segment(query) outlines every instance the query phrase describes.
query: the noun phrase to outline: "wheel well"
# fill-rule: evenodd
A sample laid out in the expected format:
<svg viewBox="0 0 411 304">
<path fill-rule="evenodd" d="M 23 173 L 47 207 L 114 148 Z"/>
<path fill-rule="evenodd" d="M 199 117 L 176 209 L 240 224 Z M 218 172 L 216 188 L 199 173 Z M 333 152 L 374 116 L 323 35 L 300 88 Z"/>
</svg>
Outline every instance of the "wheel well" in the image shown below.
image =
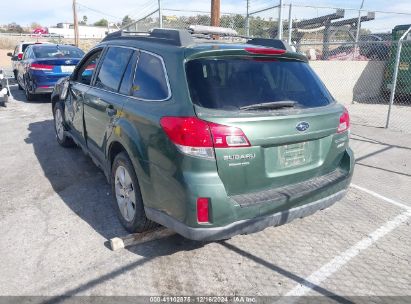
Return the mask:
<svg viewBox="0 0 411 304">
<path fill-rule="evenodd" d="M 115 157 L 120 153 L 122 152 L 126 152 L 127 153 L 125 148 L 118 142 L 113 142 L 110 147 L 109 152 L 109 161 L 110 169 L 112 165 Z"/>
<path fill-rule="evenodd" d="M 54 109 L 56 104 L 59 100 L 59 98 L 56 94 L 51 100 L 52 106 L 52 112 L 54 116 Z"/>
</svg>

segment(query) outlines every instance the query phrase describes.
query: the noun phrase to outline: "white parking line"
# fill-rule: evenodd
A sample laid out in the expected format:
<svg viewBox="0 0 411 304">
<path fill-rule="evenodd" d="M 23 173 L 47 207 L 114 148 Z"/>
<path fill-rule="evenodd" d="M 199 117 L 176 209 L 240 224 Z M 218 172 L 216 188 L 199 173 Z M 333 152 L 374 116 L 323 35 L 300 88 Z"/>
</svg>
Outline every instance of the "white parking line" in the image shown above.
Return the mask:
<svg viewBox="0 0 411 304">
<path fill-rule="evenodd" d="M 306 278 L 305 280 L 306 284 L 300 284 L 288 292 L 285 296 L 303 296 L 320 284 L 346 264 L 353 258 L 383 237 L 408 220 L 411 216 L 411 207 L 388 198 L 365 188 L 352 184 L 351 186 L 392 204 L 405 209 L 406 211 L 397 216 L 393 219 L 387 222 L 376 230 L 361 240 L 353 246 L 336 257 Z"/>
<path fill-rule="evenodd" d="M 383 200 L 387 202 L 397 206 L 406 210 L 411 210 L 411 206 L 408 206 L 402 203 L 398 202 L 386 197 L 379 194 L 373 191 L 354 184 L 351 184 L 351 187 L 360 190 L 369 194 L 375 197 Z"/>
<path fill-rule="evenodd" d="M 303 285 L 301 284 L 297 286 L 287 293 L 286 296 L 302 296 L 306 294 L 324 281 L 362 251 L 366 249 L 376 242 L 381 238 L 393 230 L 406 221 L 411 217 L 411 210 L 407 210 L 385 224 L 361 240 L 353 246 L 338 256 L 336 257 L 306 278 L 305 280 L 307 283 Z"/>
</svg>

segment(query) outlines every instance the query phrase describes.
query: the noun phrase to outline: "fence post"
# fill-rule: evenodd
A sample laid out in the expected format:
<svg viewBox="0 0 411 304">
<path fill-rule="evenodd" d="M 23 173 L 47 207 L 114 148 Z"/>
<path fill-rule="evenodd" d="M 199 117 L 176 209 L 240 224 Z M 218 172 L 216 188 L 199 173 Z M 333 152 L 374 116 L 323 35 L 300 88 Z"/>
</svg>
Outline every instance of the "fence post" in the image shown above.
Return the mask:
<svg viewBox="0 0 411 304">
<path fill-rule="evenodd" d="M 291 42 L 292 38 L 292 27 L 293 29 L 292 20 L 292 3 L 290 3 L 289 6 L 289 12 L 288 29 L 288 44 L 290 44 L 291 46 L 292 40 Z"/>
<path fill-rule="evenodd" d="M 283 16 L 282 12 L 283 8 L 283 0 L 280 0 L 279 10 L 279 14 L 278 19 L 279 17 L 278 27 L 278 31 L 277 38 L 281 40 L 282 40 L 283 36 L 283 19 L 282 21 Z"/>
<path fill-rule="evenodd" d="M 394 68 L 394 72 L 393 77 L 391 91 L 389 105 L 387 116 L 386 124 L 385 128 L 388 128 L 389 126 L 391 111 L 394 102 L 396 87 L 397 82 L 399 65 L 400 61 L 402 47 L 402 43 L 405 37 L 409 34 L 411 30 L 411 25 L 406 32 L 401 36 L 398 42 L 397 52 L 396 57 Z"/>
<path fill-rule="evenodd" d="M 162 11 L 162 5 L 161 1 L 163 0 L 158 0 L 158 6 L 159 22 L 159 27 L 162 28 L 163 28 L 163 22 L 162 18 L 163 20 Z"/>
<path fill-rule="evenodd" d="M 246 13 L 245 27 L 246 31 L 246 36 L 249 37 L 250 35 L 250 19 L 249 10 L 250 4 L 250 0 L 247 0 Z"/>
</svg>

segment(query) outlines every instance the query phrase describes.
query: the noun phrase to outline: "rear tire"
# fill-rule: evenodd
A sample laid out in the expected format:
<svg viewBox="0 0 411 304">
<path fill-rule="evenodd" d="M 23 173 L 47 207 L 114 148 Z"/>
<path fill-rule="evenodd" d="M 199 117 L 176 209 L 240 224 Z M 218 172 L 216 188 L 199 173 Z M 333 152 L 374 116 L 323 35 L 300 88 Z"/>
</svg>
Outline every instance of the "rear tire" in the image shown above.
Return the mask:
<svg viewBox="0 0 411 304">
<path fill-rule="evenodd" d="M 28 83 L 29 82 L 25 81 L 25 87 L 24 89 L 27 101 L 33 101 L 35 96 L 35 95 L 30 93 L 28 85 Z"/>
<path fill-rule="evenodd" d="M 112 191 L 115 197 L 116 210 L 120 221 L 126 230 L 133 233 L 146 231 L 152 229 L 158 225 L 147 218 L 144 210 L 144 206 L 138 181 L 134 168 L 128 156 L 125 152 L 120 152 L 114 159 L 111 172 L 111 179 Z"/>
<path fill-rule="evenodd" d="M 56 136 L 57 141 L 61 146 L 66 147 L 72 147 L 75 145 L 72 139 L 66 135 L 64 131 L 66 130 L 64 123 L 64 107 L 62 102 L 57 102 L 54 108 L 53 117 L 54 115 L 54 125 Z"/>
</svg>

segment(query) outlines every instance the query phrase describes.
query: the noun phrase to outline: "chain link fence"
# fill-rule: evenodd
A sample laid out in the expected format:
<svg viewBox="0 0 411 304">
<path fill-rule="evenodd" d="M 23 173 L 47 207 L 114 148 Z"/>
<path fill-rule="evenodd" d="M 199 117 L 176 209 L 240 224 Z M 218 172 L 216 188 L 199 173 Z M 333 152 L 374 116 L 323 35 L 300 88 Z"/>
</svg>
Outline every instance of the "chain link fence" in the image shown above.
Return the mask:
<svg viewBox="0 0 411 304">
<path fill-rule="evenodd" d="M 354 124 L 378 127 L 387 127 L 404 132 L 410 132 L 411 128 L 411 35 L 405 37 L 398 59 L 396 55 L 400 36 L 408 29 L 407 25 L 396 32 L 396 25 L 411 20 L 411 15 L 399 12 L 378 12 L 361 10 L 350 8 L 340 8 L 305 5 L 303 1 L 294 1 L 283 6 L 281 12 L 279 5 L 265 7 L 257 6 L 258 2 L 247 1 L 234 12 L 221 12 L 220 26 L 234 29 L 241 35 L 268 38 L 281 38 L 288 41 L 295 49 L 308 57 L 310 64 L 326 85 L 335 98 L 349 109 Z M 190 11 L 168 7 L 158 9 L 134 22 L 124 29 L 134 31 L 147 31 L 154 27 L 175 28 L 186 28 L 190 25 L 210 25 L 211 18 L 209 10 Z M 391 97 L 394 86 L 393 81 L 397 69 L 396 93 Z"/>
</svg>

